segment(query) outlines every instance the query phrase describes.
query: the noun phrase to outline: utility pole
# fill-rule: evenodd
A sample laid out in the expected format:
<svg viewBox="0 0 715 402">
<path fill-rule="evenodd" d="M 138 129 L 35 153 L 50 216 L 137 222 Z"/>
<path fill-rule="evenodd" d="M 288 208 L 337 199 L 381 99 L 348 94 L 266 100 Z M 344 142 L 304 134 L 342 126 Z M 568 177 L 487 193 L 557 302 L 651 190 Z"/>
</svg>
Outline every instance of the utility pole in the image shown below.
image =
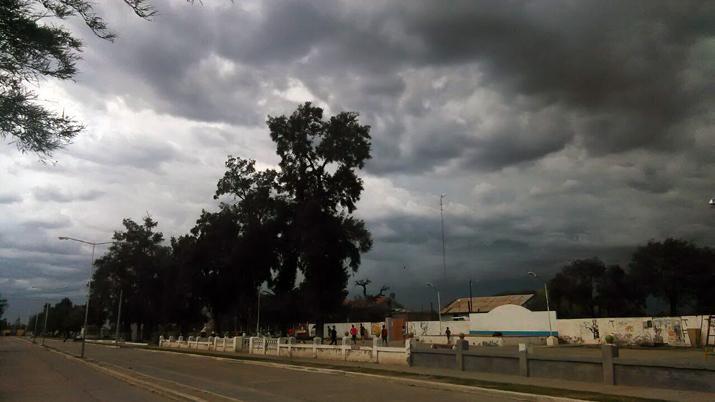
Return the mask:
<svg viewBox="0 0 715 402">
<path fill-rule="evenodd" d="M 441 316 L 441 306 L 440 293 L 437 287 L 433 284 L 428 282 L 425 286 L 432 288 L 436 293 L 438 305 L 438 311 L 439 329 L 440 335 L 442 326 L 441 321 L 442 323 Z"/>
<path fill-rule="evenodd" d="M 261 289 L 260 284 L 258 288 L 257 305 L 257 315 L 256 332 L 256 336 L 260 336 L 259 332 L 260 320 L 260 299 Z"/>
<path fill-rule="evenodd" d="M 123 289 L 120 289 L 120 294 L 118 308 L 117 320 L 116 324 L 115 339 L 115 343 L 119 343 L 119 333 L 120 323 L 121 311 L 123 295 Z"/>
<path fill-rule="evenodd" d="M 472 281 L 470 278 L 469 283 L 469 299 L 468 308 L 470 315 L 472 312 Z"/>
<path fill-rule="evenodd" d="M 44 346 L 45 342 L 46 331 L 47 325 L 47 321 L 49 313 L 49 309 L 50 305 L 51 304 L 47 303 L 45 305 L 45 313 L 43 331 L 43 335 L 41 344 Z"/>
<path fill-rule="evenodd" d="M 34 325 L 32 344 L 36 343 L 37 331 L 37 326 L 39 318 L 39 313 L 35 315 L 34 320 L 35 320 Z"/>
<path fill-rule="evenodd" d="M 87 332 L 88 320 L 88 316 L 91 293 L 92 280 L 94 264 L 95 248 L 97 245 L 101 245 L 114 243 L 114 241 L 104 242 L 91 242 L 66 236 L 61 236 L 57 238 L 60 240 L 66 240 L 78 242 L 92 246 L 92 255 L 91 259 L 90 264 L 87 299 L 85 307 L 85 314 L 83 326 L 82 331 L 82 338 L 80 358 L 84 358 L 85 354 L 85 347 Z"/>
<path fill-rule="evenodd" d="M 440 206 L 441 222 L 442 244 L 443 275 L 443 279 L 446 280 L 446 259 L 445 236 L 444 224 L 443 203 L 443 199 L 447 196 L 443 192 L 440 196 Z"/>
<path fill-rule="evenodd" d="M 545 294 L 547 312 L 548 316 L 549 333 L 549 337 L 553 336 L 550 309 L 548 291 L 547 282 L 536 274 L 536 273 L 529 271 L 528 275 L 534 278 L 537 278 L 543 281 Z"/>
</svg>

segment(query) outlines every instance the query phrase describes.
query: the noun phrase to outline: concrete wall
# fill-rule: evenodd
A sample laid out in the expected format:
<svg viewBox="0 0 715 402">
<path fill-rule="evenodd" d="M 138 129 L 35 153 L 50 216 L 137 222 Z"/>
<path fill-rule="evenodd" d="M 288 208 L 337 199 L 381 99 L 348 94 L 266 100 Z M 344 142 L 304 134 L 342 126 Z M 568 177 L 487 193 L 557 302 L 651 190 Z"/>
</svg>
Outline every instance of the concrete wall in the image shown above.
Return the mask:
<svg viewBox="0 0 715 402">
<path fill-rule="evenodd" d="M 692 365 L 650 362 L 624 359 L 619 359 L 617 346 L 603 345 L 601 357 L 561 357 L 529 354 L 525 345 L 519 352 L 507 351 L 495 348 L 484 348 L 480 350 L 430 349 L 416 348 L 411 351 L 410 360 L 413 366 L 421 367 L 451 369 L 545 378 L 572 381 L 600 383 L 612 385 L 641 386 L 702 391 L 703 392 L 715 392 L 715 368 L 708 364 Z"/>
<path fill-rule="evenodd" d="M 529 357 L 528 364 L 529 376 L 533 377 L 554 378 L 558 378 L 573 381 L 592 382 L 599 383 L 603 383 L 603 371 L 600 359 L 589 360 L 585 358 L 576 360 L 554 359 L 550 359 L 534 357 Z"/>
<path fill-rule="evenodd" d="M 443 338 L 443 343 L 446 343 L 446 339 L 445 332 L 448 327 L 455 338 L 461 333 L 468 334 L 470 329 L 469 321 L 413 321 L 407 323 L 407 328 L 408 332 L 414 334 L 416 339 L 420 339 L 421 337 L 434 336 Z"/>
<path fill-rule="evenodd" d="M 612 335 L 619 345 L 649 345 L 663 343 L 676 346 L 690 346 L 693 342 L 688 333 L 687 328 L 697 328 L 700 333 L 701 345 L 707 337 L 708 316 L 659 317 L 602 318 L 592 319 L 556 319 L 556 313 L 551 311 L 552 328 L 554 335 L 559 336 L 561 342 L 568 343 L 599 344 L 604 343 L 606 335 Z M 471 313 L 469 321 L 413 321 L 407 323 L 407 331 L 415 335 L 415 339 L 420 342 L 446 344 L 445 329 L 449 327 L 455 339 L 459 333 L 470 334 L 467 339 L 471 345 L 510 345 L 518 343 L 544 344 L 549 331 L 549 314 L 545 312 L 533 312 L 520 306 L 506 305 L 496 308 L 488 313 Z M 335 325 L 340 338 L 353 324 L 359 329 L 360 322 L 353 323 L 331 323 L 326 325 Z M 380 329 L 383 323 L 367 323 L 362 323 L 371 333 L 373 328 Z M 497 331 L 504 336 L 500 339 L 491 337 Z M 711 331 L 715 334 L 715 326 Z"/>
<path fill-rule="evenodd" d="M 518 375 L 519 371 L 519 362 L 518 357 L 508 356 L 486 355 L 483 354 L 464 352 L 464 370 L 467 371 L 486 372 L 504 374 Z"/>
<path fill-rule="evenodd" d="M 550 316 L 552 332 L 557 336 L 556 317 L 555 311 L 548 312 L 542 311 L 531 311 L 523 307 L 515 305 L 502 305 L 494 309 L 487 313 L 476 313 L 470 314 L 469 327 L 469 333 L 475 335 L 491 335 L 496 332 L 500 332 L 503 336 L 548 336 L 550 327 L 549 318 Z"/>
<path fill-rule="evenodd" d="M 637 386 L 645 386 L 689 390 L 695 390 L 703 392 L 715 392 L 715 370 L 713 369 L 682 367 L 671 367 L 655 365 L 647 365 L 640 363 L 615 362 L 615 384 Z"/>
<path fill-rule="evenodd" d="M 696 339 L 691 340 L 687 330 L 694 327 L 700 334 L 701 345 L 705 340 L 707 332 L 708 321 L 707 316 L 684 316 L 682 317 L 638 317 L 616 318 L 576 319 L 558 319 L 557 325 L 560 340 L 566 343 L 573 343 L 594 344 L 605 343 L 606 336 L 610 335 L 614 337 L 616 343 L 623 345 L 642 345 L 665 344 L 676 346 L 692 346 Z"/>
</svg>

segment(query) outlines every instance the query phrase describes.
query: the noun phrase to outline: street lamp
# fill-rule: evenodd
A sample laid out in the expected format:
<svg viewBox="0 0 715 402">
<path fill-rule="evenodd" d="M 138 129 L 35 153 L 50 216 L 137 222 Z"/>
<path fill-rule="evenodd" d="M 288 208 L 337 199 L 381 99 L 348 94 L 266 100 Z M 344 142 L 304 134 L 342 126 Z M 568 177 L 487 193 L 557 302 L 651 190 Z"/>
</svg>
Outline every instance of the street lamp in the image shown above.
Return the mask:
<svg viewBox="0 0 715 402">
<path fill-rule="evenodd" d="M 708 203 L 711 207 L 715 207 L 715 198 L 711 198 Z"/>
<path fill-rule="evenodd" d="M 440 206 L 441 224 L 442 244 L 443 276 L 446 281 L 446 258 L 445 239 L 444 222 L 443 205 L 443 201 L 447 194 L 443 193 L 440 196 Z"/>
<path fill-rule="evenodd" d="M 49 315 L 50 303 L 46 303 L 45 306 L 45 312 L 43 330 L 43 334 L 41 344 L 44 347 L 46 334 L 48 315 Z"/>
<path fill-rule="evenodd" d="M 546 304 L 548 317 L 549 329 L 549 337 L 553 336 L 550 311 L 548 292 L 547 284 L 546 281 L 543 281 L 544 285 Z M 528 274 L 531 277 L 541 279 L 536 273 L 529 271 Z"/>
<path fill-rule="evenodd" d="M 88 315 L 91 291 L 92 278 L 94 263 L 95 247 L 98 245 L 102 245 L 114 243 L 113 241 L 105 242 L 92 242 L 74 238 L 65 236 L 61 236 L 57 238 L 60 240 L 66 240 L 78 242 L 92 246 L 92 255 L 90 265 L 90 274 L 88 284 L 88 289 L 84 320 L 82 332 L 82 340 L 80 357 L 84 359 L 85 351 L 85 343 L 87 332 L 88 319 Z"/>
<path fill-rule="evenodd" d="M 440 295 L 439 290 L 431 283 L 429 282 L 425 284 L 428 287 L 433 288 L 436 292 L 438 304 L 438 310 L 439 328 L 439 332 L 441 335 L 441 306 Z"/>
</svg>

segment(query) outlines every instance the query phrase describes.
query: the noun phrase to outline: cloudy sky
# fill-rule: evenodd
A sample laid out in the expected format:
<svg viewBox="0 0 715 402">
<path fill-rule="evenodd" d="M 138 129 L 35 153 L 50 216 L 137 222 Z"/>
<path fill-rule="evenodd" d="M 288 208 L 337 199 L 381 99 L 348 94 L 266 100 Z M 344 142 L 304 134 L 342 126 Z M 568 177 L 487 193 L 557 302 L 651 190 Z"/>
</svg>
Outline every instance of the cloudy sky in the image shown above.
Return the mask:
<svg viewBox="0 0 715 402">
<path fill-rule="evenodd" d="M 715 211 L 705 205 L 715 193 L 715 2 L 600 1 L 356 1 L 208 0 L 194 6 L 178 0 L 156 0 L 159 13 L 151 23 L 137 18 L 119 1 L 102 1 L 97 10 L 120 36 L 113 44 L 97 39 L 76 20 L 69 24 L 86 45 L 75 82 L 42 81 L 40 93 L 46 104 L 82 120 L 88 128 L 71 145 L 55 154 L 53 163 L 42 163 L 36 156 L 19 154 L 11 143 L 0 144 L 0 293 L 10 300 L 9 318 L 24 317 L 46 299 L 56 301 L 65 294 L 82 303 L 91 250 L 78 244 L 56 240 L 60 234 L 98 241 L 109 240 L 125 216 L 137 219 L 151 213 L 167 237 L 182 234 L 192 226 L 202 208 L 216 208 L 212 196 L 228 153 L 257 160 L 262 168 L 276 165 L 277 159 L 265 125 L 266 115 L 288 114 L 307 99 L 333 113 L 345 110 L 360 112 L 362 122 L 372 126 L 372 158 L 364 169 L 365 191 L 357 213 L 366 220 L 375 240 L 357 276 L 390 286 L 400 300 L 417 309 L 428 306 L 433 297 L 423 284 L 434 280 L 443 290 L 443 301 L 467 293 L 467 281 L 472 278 L 476 295 L 539 286 L 525 276 L 530 269 L 548 277 L 573 258 L 599 256 L 610 263 L 625 263 L 636 244 L 673 235 L 709 245 L 715 244 Z M 448 278 L 442 278 L 439 194 L 446 193 L 444 210 Z"/>
</svg>

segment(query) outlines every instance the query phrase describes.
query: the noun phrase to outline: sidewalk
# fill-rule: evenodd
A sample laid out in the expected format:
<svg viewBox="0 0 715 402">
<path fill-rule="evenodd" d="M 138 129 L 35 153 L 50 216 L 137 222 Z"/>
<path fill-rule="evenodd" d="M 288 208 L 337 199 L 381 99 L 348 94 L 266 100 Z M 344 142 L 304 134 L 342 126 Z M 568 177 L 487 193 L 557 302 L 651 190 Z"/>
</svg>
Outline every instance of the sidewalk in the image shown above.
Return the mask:
<svg viewBox="0 0 715 402">
<path fill-rule="evenodd" d="M 511 391 L 566 397 L 578 399 L 622 401 L 637 399 L 679 401 L 715 401 L 715 393 L 626 386 L 612 386 L 596 383 L 569 381 L 554 379 L 516 376 L 499 374 L 418 367 L 397 366 L 326 360 L 302 359 L 290 359 L 267 355 L 259 355 L 235 352 L 194 351 L 196 350 L 149 347 L 150 349 L 176 353 L 185 353 L 224 357 L 242 360 L 259 361 L 334 369 L 357 373 L 392 376 L 418 380 L 434 381 L 451 384 L 474 386 Z"/>
</svg>

